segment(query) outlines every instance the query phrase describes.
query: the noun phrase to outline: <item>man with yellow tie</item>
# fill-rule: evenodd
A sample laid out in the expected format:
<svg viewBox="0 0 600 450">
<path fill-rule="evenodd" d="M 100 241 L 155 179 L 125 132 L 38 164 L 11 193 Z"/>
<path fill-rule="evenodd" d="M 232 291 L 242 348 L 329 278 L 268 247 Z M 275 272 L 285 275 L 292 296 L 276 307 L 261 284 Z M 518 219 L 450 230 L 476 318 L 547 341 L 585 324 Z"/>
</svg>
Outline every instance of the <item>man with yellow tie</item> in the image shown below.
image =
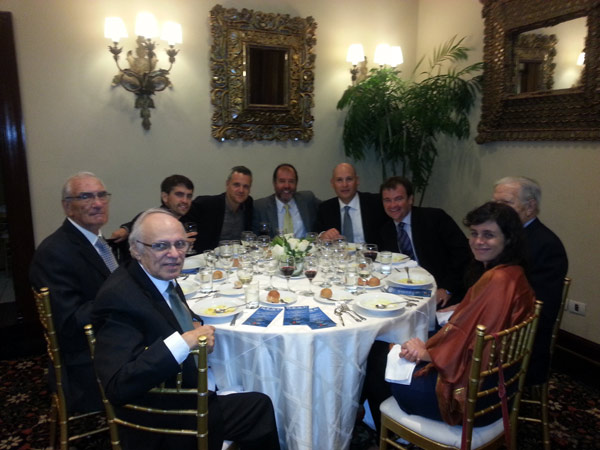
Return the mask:
<svg viewBox="0 0 600 450">
<path fill-rule="evenodd" d="M 317 211 L 320 201 L 311 191 L 297 191 L 298 175 L 294 166 L 288 163 L 284 163 L 277 166 L 273 173 L 273 185 L 275 193 L 269 196 L 254 201 L 253 228 L 256 234 L 268 234 L 272 237 L 278 233 L 291 234 L 298 238 L 304 237 L 307 232 L 313 231 Z"/>
</svg>

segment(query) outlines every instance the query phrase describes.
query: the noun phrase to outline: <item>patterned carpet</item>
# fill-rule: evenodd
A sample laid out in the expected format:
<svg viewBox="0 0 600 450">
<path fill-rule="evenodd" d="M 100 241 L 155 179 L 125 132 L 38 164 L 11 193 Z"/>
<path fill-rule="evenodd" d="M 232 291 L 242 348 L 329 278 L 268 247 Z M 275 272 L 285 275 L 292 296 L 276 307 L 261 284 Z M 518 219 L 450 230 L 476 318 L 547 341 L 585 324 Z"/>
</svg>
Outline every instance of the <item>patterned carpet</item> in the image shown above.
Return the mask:
<svg viewBox="0 0 600 450">
<path fill-rule="evenodd" d="M 0 362 L 0 450 L 24 450 L 49 448 L 49 395 L 45 379 L 46 375 L 46 355 Z M 553 449 L 573 449 L 584 450 L 598 449 L 600 440 L 600 393 L 598 389 L 574 382 L 572 377 L 557 372 L 551 377 L 550 396 L 551 436 Z M 520 424 L 519 429 L 518 450 L 541 449 L 541 432 L 538 426 L 531 424 Z M 377 446 L 376 434 L 362 425 L 356 431 L 350 450 L 366 450 Z M 110 449 L 108 435 L 103 435 L 77 443 L 77 449 L 82 450 Z"/>
</svg>

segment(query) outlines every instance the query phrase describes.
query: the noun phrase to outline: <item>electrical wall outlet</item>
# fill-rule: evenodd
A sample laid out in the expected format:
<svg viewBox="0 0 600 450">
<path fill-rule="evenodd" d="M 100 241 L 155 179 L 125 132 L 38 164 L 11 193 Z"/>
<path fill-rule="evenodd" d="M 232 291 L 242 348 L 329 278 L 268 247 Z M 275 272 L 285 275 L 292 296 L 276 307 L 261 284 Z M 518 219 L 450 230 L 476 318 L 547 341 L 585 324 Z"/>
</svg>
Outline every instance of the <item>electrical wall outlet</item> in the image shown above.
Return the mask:
<svg viewBox="0 0 600 450">
<path fill-rule="evenodd" d="M 584 303 L 570 299 L 569 298 L 567 307 L 568 311 L 574 314 L 585 316 L 586 314 L 586 304 Z"/>
</svg>

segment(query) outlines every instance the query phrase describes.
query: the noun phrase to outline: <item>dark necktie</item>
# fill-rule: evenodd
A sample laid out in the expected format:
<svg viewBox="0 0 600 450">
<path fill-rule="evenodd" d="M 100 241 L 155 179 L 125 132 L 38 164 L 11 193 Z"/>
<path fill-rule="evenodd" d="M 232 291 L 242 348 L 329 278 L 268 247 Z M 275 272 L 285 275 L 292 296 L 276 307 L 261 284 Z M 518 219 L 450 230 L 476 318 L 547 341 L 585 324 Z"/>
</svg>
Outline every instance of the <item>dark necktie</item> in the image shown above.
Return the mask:
<svg viewBox="0 0 600 450">
<path fill-rule="evenodd" d="M 183 332 L 189 331 L 193 329 L 192 317 L 187 307 L 183 303 L 173 283 L 169 283 L 169 285 L 166 291 L 167 292 L 172 311 L 178 322 Z"/>
<path fill-rule="evenodd" d="M 118 264 L 108 244 L 102 236 L 98 236 L 95 246 L 99 251 L 100 255 L 105 263 L 108 269 L 112 272 L 118 268 Z"/>
<path fill-rule="evenodd" d="M 344 206 L 343 225 L 342 233 L 346 239 L 347 242 L 354 242 L 353 229 L 352 221 L 349 212 L 351 206 Z"/>
<path fill-rule="evenodd" d="M 403 254 L 408 255 L 411 259 L 415 260 L 415 256 L 411 242 L 407 232 L 404 229 L 404 223 L 400 222 L 397 226 L 397 240 L 399 251 Z"/>
</svg>

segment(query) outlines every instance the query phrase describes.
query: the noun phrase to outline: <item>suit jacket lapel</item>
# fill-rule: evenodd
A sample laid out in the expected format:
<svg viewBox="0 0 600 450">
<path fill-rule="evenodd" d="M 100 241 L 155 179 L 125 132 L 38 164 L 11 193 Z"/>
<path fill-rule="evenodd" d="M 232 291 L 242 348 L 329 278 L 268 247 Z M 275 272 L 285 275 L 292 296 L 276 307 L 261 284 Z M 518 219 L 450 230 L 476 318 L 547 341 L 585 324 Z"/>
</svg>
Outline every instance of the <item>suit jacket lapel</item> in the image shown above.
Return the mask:
<svg viewBox="0 0 600 450">
<path fill-rule="evenodd" d="M 110 275 L 110 271 L 107 267 L 103 260 L 96 250 L 86 237 L 67 219 L 63 223 L 63 227 L 65 231 L 70 237 L 72 241 L 79 249 L 84 258 L 106 278 Z"/>
<path fill-rule="evenodd" d="M 309 229 L 312 225 L 312 220 L 309 216 L 310 214 L 306 203 L 303 198 L 301 194 L 296 194 L 294 198 L 301 218 L 304 225 L 305 231 L 309 232 L 314 230 Z"/>
<path fill-rule="evenodd" d="M 278 216 L 277 207 L 277 203 L 275 198 L 275 194 L 273 194 L 269 197 L 269 201 L 267 211 L 267 223 L 273 224 L 273 228 L 274 229 L 270 230 L 272 236 L 275 236 L 278 228 L 279 228 Z"/>
</svg>

